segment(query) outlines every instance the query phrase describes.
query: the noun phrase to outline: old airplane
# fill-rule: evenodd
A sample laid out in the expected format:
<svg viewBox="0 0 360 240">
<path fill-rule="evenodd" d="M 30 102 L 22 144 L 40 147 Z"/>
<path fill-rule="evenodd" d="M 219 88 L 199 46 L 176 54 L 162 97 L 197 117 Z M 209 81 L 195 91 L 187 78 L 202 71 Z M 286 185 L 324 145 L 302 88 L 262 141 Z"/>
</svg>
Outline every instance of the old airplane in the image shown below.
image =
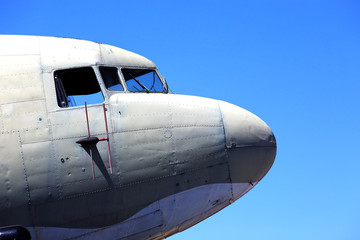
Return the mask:
<svg viewBox="0 0 360 240">
<path fill-rule="evenodd" d="M 52 37 L 0 35 L 0 239 L 138 239 L 161 239 L 186 229 L 205 219 L 237 200 L 255 186 L 271 168 L 276 154 L 276 140 L 270 128 L 260 119 L 250 112 L 226 102 L 199 97 L 172 94 L 154 63 L 139 55 L 113 46 L 82 40 Z"/>
</svg>

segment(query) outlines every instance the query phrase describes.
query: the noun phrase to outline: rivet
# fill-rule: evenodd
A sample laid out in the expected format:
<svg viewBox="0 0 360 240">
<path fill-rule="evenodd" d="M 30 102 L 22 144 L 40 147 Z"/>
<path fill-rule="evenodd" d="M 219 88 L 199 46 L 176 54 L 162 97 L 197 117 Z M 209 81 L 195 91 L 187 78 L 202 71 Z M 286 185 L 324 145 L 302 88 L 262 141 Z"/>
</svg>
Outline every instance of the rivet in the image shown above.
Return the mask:
<svg viewBox="0 0 360 240">
<path fill-rule="evenodd" d="M 171 138 L 172 136 L 172 132 L 170 130 L 166 130 L 164 133 L 164 137 L 167 138 Z"/>
</svg>

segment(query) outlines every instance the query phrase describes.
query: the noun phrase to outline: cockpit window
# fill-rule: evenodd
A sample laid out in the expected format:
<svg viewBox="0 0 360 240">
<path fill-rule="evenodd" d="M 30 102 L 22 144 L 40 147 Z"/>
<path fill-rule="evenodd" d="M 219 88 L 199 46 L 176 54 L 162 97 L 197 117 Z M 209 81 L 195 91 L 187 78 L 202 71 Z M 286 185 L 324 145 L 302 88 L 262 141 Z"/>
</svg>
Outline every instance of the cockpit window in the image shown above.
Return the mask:
<svg viewBox="0 0 360 240">
<path fill-rule="evenodd" d="M 103 80 L 107 89 L 113 91 L 122 91 L 124 90 L 120 82 L 120 79 L 118 73 L 118 69 L 115 67 L 99 67 L 100 72 Z"/>
<path fill-rule="evenodd" d="M 166 87 L 163 85 L 160 79 L 155 70 L 149 69 L 133 69 L 123 68 L 122 71 L 128 90 L 132 92 L 145 92 L 150 93 L 159 92 L 166 93 L 167 91 Z"/>
<path fill-rule="evenodd" d="M 93 104 L 100 103 L 104 101 L 104 97 L 102 93 L 97 79 L 93 69 L 90 67 L 83 67 L 85 68 L 80 68 L 61 70 L 55 71 L 54 74 L 55 85 L 57 98 L 58 106 L 62 108 L 78 106 L 84 105 L 85 100 L 89 104 Z"/>
</svg>

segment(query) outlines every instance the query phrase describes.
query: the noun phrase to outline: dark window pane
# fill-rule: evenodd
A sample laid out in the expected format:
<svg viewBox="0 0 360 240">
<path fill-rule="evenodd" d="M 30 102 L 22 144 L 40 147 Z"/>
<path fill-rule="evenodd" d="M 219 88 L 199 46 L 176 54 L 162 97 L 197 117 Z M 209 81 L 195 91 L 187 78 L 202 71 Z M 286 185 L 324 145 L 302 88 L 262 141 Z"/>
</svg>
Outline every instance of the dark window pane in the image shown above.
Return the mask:
<svg viewBox="0 0 360 240">
<path fill-rule="evenodd" d="M 130 69 L 124 68 L 123 70 L 122 68 L 122 73 L 126 82 L 127 87 L 129 91 L 136 92 L 149 92 L 147 93 L 156 92 L 162 92 L 166 94 L 167 90 L 162 83 L 159 77 L 155 71 L 151 69 Z"/>
<path fill-rule="evenodd" d="M 103 102 L 104 100 L 100 87 L 95 74 L 91 67 L 84 67 L 86 68 L 81 68 L 61 70 L 55 71 L 54 75 L 58 106 L 63 108 L 67 107 L 79 106 L 84 105 L 85 100 L 89 104 L 94 104 Z"/>
<path fill-rule="evenodd" d="M 113 91 L 122 91 L 124 90 L 121 84 L 120 85 L 120 80 L 118 74 L 118 69 L 114 67 L 99 67 L 100 72 L 103 80 L 107 89 Z"/>
</svg>

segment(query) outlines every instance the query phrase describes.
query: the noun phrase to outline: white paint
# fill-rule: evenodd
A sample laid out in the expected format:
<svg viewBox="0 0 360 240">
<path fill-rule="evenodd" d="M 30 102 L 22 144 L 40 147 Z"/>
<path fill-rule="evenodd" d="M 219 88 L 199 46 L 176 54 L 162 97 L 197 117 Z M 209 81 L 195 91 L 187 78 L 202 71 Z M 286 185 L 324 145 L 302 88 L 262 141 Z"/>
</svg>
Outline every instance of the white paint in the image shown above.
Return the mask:
<svg viewBox="0 0 360 240">
<path fill-rule="evenodd" d="M 74 229 L 64 228 L 42 227 L 28 228 L 34 239 L 41 240 L 45 239 L 60 240 L 66 239 L 70 240 L 121 239 L 161 239 L 186 229 L 194 225 L 212 215 L 230 204 L 242 196 L 252 188 L 256 184 L 242 183 L 229 184 L 225 183 L 201 186 L 167 197 L 148 206 L 140 211 L 130 218 L 118 224 L 104 228 L 92 229 Z"/>
</svg>

